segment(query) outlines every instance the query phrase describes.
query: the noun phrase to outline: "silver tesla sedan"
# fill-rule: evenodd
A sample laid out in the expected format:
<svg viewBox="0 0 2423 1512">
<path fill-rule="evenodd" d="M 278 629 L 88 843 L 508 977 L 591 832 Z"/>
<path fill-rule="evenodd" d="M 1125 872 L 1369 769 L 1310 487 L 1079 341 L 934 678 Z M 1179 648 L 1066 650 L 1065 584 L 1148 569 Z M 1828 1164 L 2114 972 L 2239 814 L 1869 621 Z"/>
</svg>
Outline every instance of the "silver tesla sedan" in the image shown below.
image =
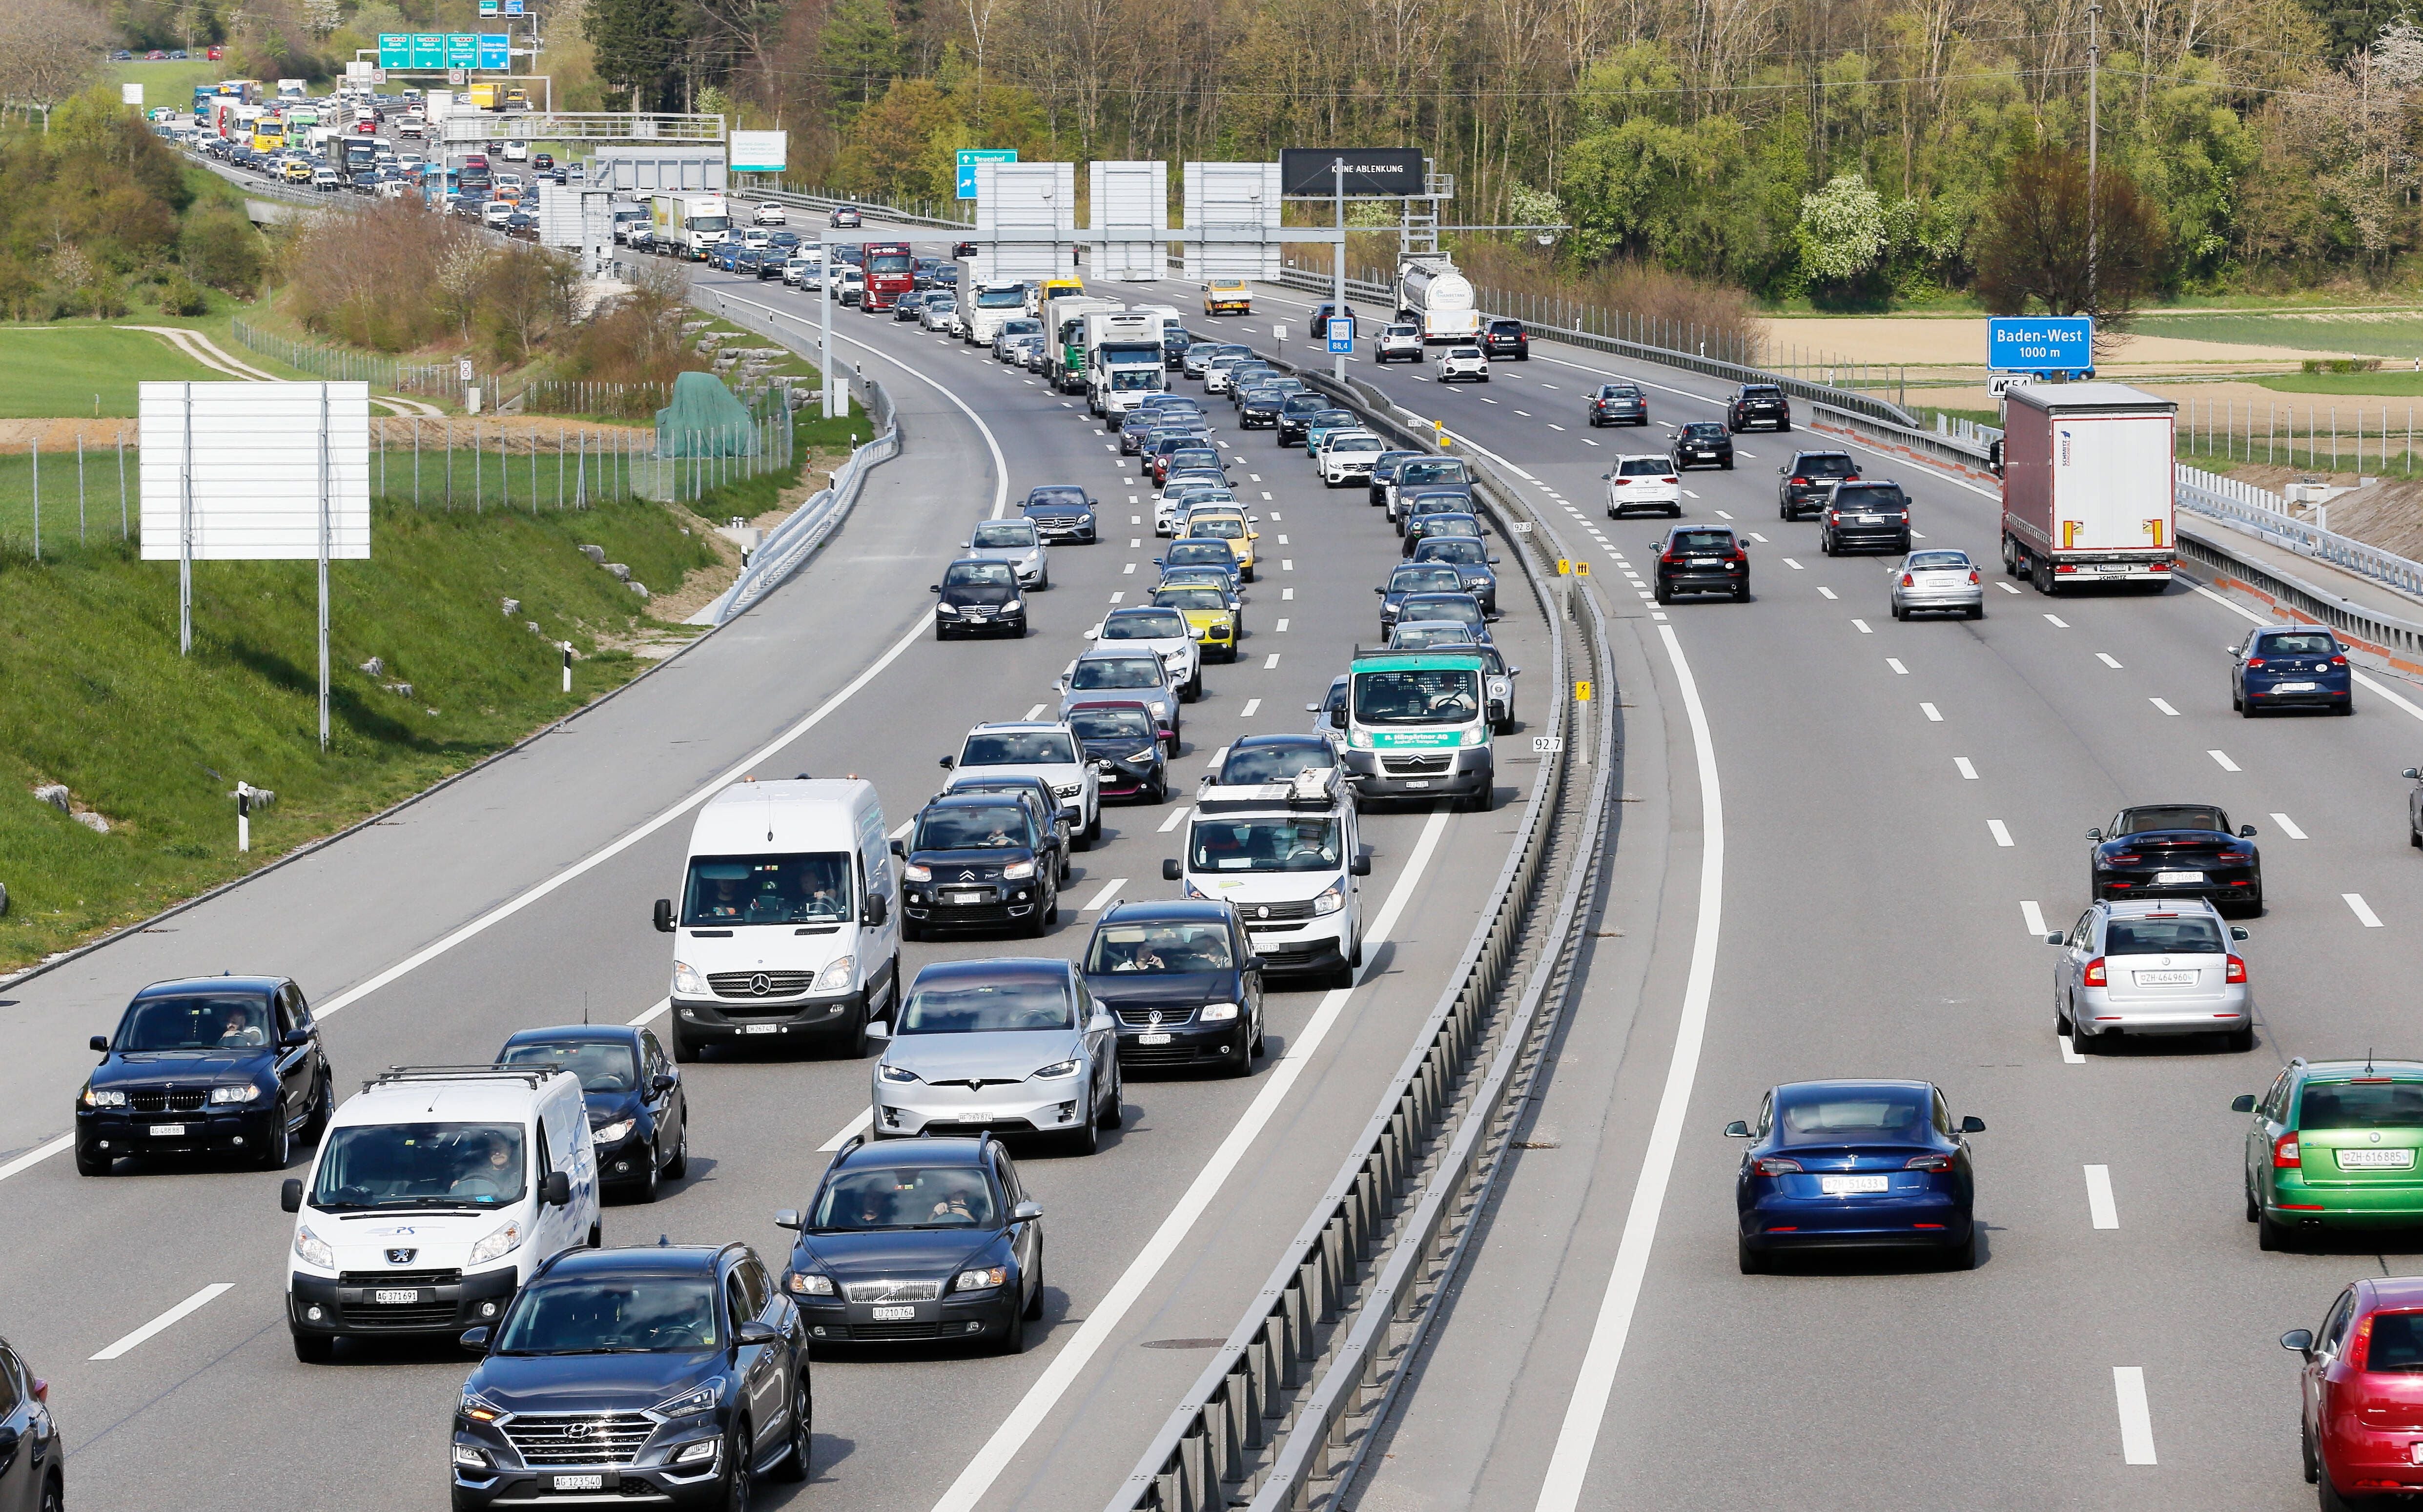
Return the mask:
<svg viewBox="0 0 2423 1512">
<path fill-rule="evenodd" d="M 872 1134 L 877 1138 L 981 1133 L 1062 1135 L 1078 1153 L 1093 1154 L 1102 1128 L 1116 1128 L 1122 1121 L 1123 1089 L 1117 1063 L 1115 1019 L 1095 1001 L 1076 966 L 1059 958 L 995 958 L 936 962 L 921 969 L 890 1026 L 871 1025 L 869 1033 L 889 1040 L 872 1076 Z"/>
<path fill-rule="evenodd" d="M 1982 574 L 1964 550 L 1930 549 L 1910 552 L 1890 574 L 1889 608 L 1894 620 L 1907 621 L 1912 614 L 1931 612 L 1958 612 L 1972 620 L 1985 617 Z"/>
</svg>

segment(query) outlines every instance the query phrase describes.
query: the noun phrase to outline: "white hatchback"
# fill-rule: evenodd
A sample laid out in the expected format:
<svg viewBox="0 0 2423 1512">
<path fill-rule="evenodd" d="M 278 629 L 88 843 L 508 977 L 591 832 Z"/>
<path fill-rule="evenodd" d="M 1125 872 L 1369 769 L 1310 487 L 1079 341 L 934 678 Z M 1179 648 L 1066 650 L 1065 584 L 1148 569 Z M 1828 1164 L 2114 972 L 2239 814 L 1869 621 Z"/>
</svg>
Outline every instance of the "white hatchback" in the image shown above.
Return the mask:
<svg viewBox="0 0 2423 1512">
<path fill-rule="evenodd" d="M 752 224 L 759 226 L 785 226 L 787 220 L 786 212 L 783 206 L 769 202 L 760 202 L 755 208 L 752 216 Z"/>
<path fill-rule="evenodd" d="M 1436 381 L 1442 384 L 1464 380 L 1486 383 L 1489 379 L 1489 360 L 1479 346 L 1453 346 L 1445 350 L 1439 358 Z"/>
<path fill-rule="evenodd" d="M 1620 455 L 1603 480 L 1607 484 L 1607 517 L 1616 519 L 1634 512 L 1663 512 L 1678 519 L 1682 513 L 1680 475 L 1673 471 L 1671 459 L 1664 453 Z"/>
</svg>

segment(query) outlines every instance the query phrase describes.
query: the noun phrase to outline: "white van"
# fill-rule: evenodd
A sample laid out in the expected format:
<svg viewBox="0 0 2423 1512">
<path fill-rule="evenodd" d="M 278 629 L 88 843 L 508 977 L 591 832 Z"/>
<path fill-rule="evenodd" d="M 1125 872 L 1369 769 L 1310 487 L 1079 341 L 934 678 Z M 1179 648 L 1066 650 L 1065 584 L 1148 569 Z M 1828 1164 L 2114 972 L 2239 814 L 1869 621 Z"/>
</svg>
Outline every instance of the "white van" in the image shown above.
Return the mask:
<svg viewBox="0 0 2423 1512">
<path fill-rule="evenodd" d="M 1225 787 L 1204 782 L 1186 827 L 1185 854 L 1164 861 L 1164 880 L 1183 883 L 1182 896 L 1229 902 L 1245 926 L 1255 953 L 1270 975 L 1311 974 L 1348 985 L 1362 960 L 1360 879 L 1370 874 L 1370 859 L 1361 851 L 1355 804 L 1344 789 L 1338 767 L 1307 769 L 1291 781 Z"/>
<path fill-rule="evenodd" d="M 335 1110 L 308 1176 L 284 1182 L 281 1205 L 297 1216 L 289 1254 L 288 1318 L 297 1359 L 310 1363 L 329 1361 L 337 1339 L 454 1334 L 496 1320 L 537 1266 L 563 1250 L 602 1243 L 597 1172 L 579 1080 L 568 1072 L 542 1067 L 393 1067 Z"/>
<path fill-rule="evenodd" d="M 742 782 L 720 792 L 702 808 L 692 829 L 681 900 L 657 900 L 655 926 L 675 936 L 671 987 L 671 1034 L 675 1061 L 691 1062 L 705 1045 L 767 1037 L 782 1045 L 809 1044 L 853 1057 L 866 1054 L 869 1020 L 890 1016 L 898 998 L 898 882 L 876 789 L 861 778 Z"/>
</svg>

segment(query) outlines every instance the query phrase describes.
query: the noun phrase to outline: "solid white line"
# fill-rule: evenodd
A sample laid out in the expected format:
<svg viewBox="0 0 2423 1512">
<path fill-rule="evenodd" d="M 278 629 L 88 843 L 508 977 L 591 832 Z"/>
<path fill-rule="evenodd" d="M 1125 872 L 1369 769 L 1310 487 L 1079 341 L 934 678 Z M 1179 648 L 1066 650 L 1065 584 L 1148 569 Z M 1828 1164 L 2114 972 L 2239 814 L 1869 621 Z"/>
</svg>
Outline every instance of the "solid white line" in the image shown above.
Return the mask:
<svg viewBox="0 0 2423 1512">
<path fill-rule="evenodd" d="M 2124 1461 L 2131 1465 L 2154 1465 L 2157 1461 L 2143 1369 L 2135 1366 L 2114 1366 L 2113 1373 L 2120 1422 Z"/>
<path fill-rule="evenodd" d="M 2040 939 L 2046 934 L 2050 932 L 2038 903 L 2032 900 L 2023 900 L 2020 904 L 2026 929 L 2031 936 Z"/>
<path fill-rule="evenodd" d="M 1920 706 L 1926 719 L 1931 722 L 1942 722 L 1942 717 L 1935 705 L 1930 702 L 1922 702 Z"/>
<path fill-rule="evenodd" d="M 2285 813 L 2274 811 L 2268 816 L 2291 839 L 2303 841 L 2310 837 Z"/>
<path fill-rule="evenodd" d="M 1908 675 L 1908 669 L 1899 659 L 1889 657 L 1885 659 L 1890 669 L 1897 675 Z"/>
<path fill-rule="evenodd" d="M 2225 772 L 2238 772 L 2241 770 L 2224 751 L 2217 749 L 2209 749 L 2207 754 L 2218 764 Z"/>
<path fill-rule="evenodd" d="M 2047 622 L 2058 628 L 2068 628 L 2067 623 L 2057 616 L 2047 612 L 2044 617 Z"/>
<path fill-rule="evenodd" d="M 2108 667 L 2116 669 L 2121 669 L 2124 665 L 2108 654 L 2099 652 L 2096 654 L 2098 659 Z"/>
<path fill-rule="evenodd" d="M 1874 633 L 1871 627 L 1862 619 L 1855 618 L 1850 622 L 1858 630 L 1861 634 L 1866 635 Z"/>
<path fill-rule="evenodd" d="M 1955 757 L 1955 765 L 1965 780 L 1978 780 L 1978 774 L 1970 759 L 1965 757 Z"/>
<path fill-rule="evenodd" d="M 1998 846 L 2003 847 L 2013 847 L 2015 843 L 2003 821 L 1997 819 L 1988 819 L 1988 827 Z"/>
<path fill-rule="evenodd" d="M 2088 1164 L 2083 1167 L 2092 1226 L 2098 1230 L 2115 1230 L 2120 1226 L 2107 1164 Z"/>
<path fill-rule="evenodd" d="M 670 1004 L 670 997 L 662 999 L 635 1017 L 627 1021 L 628 1027 L 638 1027 L 645 1025 L 668 1011 Z"/>
<path fill-rule="evenodd" d="M 1264 1076 L 1260 1091 L 1149 1239 L 1104 1297 L 1086 1310 L 1085 1319 L 937 1503 L 934 1512 L 972 1512 L 1137 1302 L 1287 1098 L 1353 995 L 1353 987 L 1327 990 L 1315 1013 Z M 1423 876 L 1449 817 L 1435 809 L 1429 816 L 1398 881 L 1365 937 L 1366 948 L 1384 942 Z"/>
<path fill-rule="evenodd" d="M 1261 700 L 1258 699 L 1249 699 L 1240 710 L 1240 717 L 1252 717 L 1258 712 Z"/>
<path fill-rule="evenodd" d="M 61 1135 L 0 1166 L 0 1181 L 4 1181 L 37 1164 L 71 1147 L 74 1140 L 73 1133 Z"/>
<path fill-rule="evenodd" d="M 2180 712 L 2162 698 L 2154 697 L 2149 700 L 2164 716 L 2178 717 Z"/>
<path fill-rule="evenodd" d="M 1123 877 L 1110 880 L 1090 899 L 1079 909 L 1081 913 L 1096 912 L 1107 906 L 1127 883 L 1128 879 Z"/>
<path fill-rule="evenodd" d="M 2366 928 L 2383 928 L 2382 921 L 2359 893 L 2344 892 L 2341 896 Z"/>
<path fill-rule="evenodd" d="M 163 1314 L 88 1357 L 92 1361 L 114 1361 L 125 1355 L 145 1342 L 199 1309 L 232 1288 L 232 1284 L 219 1283 L 207 1285 Z"/>
<path fill-rule="evenodd" d="M 1537 1512 L 1574 1512 L 1577 1508 L 1645 1278 L 1666 1189 L 1670 1184 L 1705 1034 L 1720 923 L 1725 843 L 1721 796 L 1708 718 L 1689 666 L 1671 624 L 1658 630 L 1672 665 L 1693 735 L 1701 796 L 1702 849 L 1695 933 L 1674 1048 L 1609 1280 L 1585 1356 L 1572 1391 L 1536 1506 Z"/>
<path fill-rule="evenodd" d="M 1188 806 L 1180 806 L 1173 811 L 1159 827 L 1157 833 L 1167 833 L 1179 827 L 1191 811 Z"/>
<path fill-rule="evenodd" d="M 1817 590 L 1821 596 L 1829 600 L 1835 600 L 1838 596 L 1830 588 L 1820 585 Z"/>
</svg>

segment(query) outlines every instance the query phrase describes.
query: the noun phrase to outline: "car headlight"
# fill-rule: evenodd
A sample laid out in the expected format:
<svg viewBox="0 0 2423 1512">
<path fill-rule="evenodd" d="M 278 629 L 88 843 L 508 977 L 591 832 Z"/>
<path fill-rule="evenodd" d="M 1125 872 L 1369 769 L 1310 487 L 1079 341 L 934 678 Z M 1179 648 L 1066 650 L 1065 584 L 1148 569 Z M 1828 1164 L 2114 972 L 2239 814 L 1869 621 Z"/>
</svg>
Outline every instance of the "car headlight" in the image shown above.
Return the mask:
<svg viewBox="0 0 2423 1512">
<path fill-rule="evenodd" d="M 210 1092 L 209 1102 L 213 1105 L 229 1105 L 247 1103 L 258 1099 L 261 1094 L 261 1089 L 254 1083 L 215 1085 Z"/>
<path fill-rule="evenodd" d="M 720 1403 L 723 1389 L 722 1379 L 717 1378 L 656 1404 L 653 1411 L 666 1419 L 691 1416 L 713 1410 Z"/>
<path fill-rule="evenodd" d="M 515 1218 L 501 1224 L 476 1244 L 469 1253 L 468 1264 L 479 1265 L 500 1258 L 519 1247 L 525 1237 L 522 1220 Z"/>
<path fill-rule="evenodd" d="M 486 1454 L 476 1446 L 455 1442 L 451 1447 L 451 1460 L 455 1466 L 467 1469 L 480 1470 L 490 1468 L 490 1462 Z"/>
<path fill-rule="evenodd" d="M 787 1288 L 796 1295 L 831 1297 L 836 1293 L 831 1278 L 817 1273 L 793 1272 L 787 1279 Z"/>
<path fill-rule="evenodd" d="M 1484 727 L 1477 726 L 1464 731 L 1460 743 L 1465 747 L 1477 747 L 1486 744 L 1489 738 L 1488 732 Z"/>
<path fill-rule="evenodd" d="M 1055 795 L 1063 798 L 1078 796 L 1083 791 L 1084 783 L 1082 781 L 1069 784 L 1055 784 L 1054 789 Z"/>
<path fill-rule="evenodd" d="M 1350 729 L 1348 732 L 1348 743 L 1351 748 L 1370 749 L 1373 748 L 1373 739 L 1369 733 Z"/>
<path fill-rule="evenodd" d="M 918 1083 L 921 1079 L 911 1072 L 895 1064 L 886 1063 L 878 1064 L 878 1077 L 885 1082 L 899 1084 Z"/>
<path fill-rule="evenodd" d="M 1006 1284 L 1009 1272 L 1006 1266 L 964 1270 L 956 1277 L 952 1286 L 955 1293 L 997 1287 Z"/>
<path fill-rule="evenodd" d="M 677 960 L 673 963 L 673 986 L 674 993 L 691 995 L 705 995 L 708 989 L 702 976 L 689 964 Z"/>
<path fill-rule="evenodd" d="M 1009 862 L 1005 866 L 1003 875 L 1006 880 L 1021 880 L 1031 879 L 1036 874 L 1036 863 L 1032 860 Z"/>
<path fill-rule="evenodd" d="M 680 1450 L 673 1457 L 673 1464 L 686 1465 L 713 1460 L 717 1456 L 721 1441 L 720 1438 L 710 1438 L 689 1444 Z"/>
<path fill-rule="evenodd" d="M 1000 612 L 1006 613 L 1021 612 L 1023 607 L 1022 601 L 1019 599 L 1014 598 L 1006 602 L 1001 606 Z"/>
<path fill-rule="evenodd" d="M 98 1090 L 88 1087 L 84 1091 L 83 1099 L 87 1106 L 99 1108 L 122 1108 L 127 1106 L 128 1099 L 125 1091 L 105 1089 Z"/>
<path fill-rule="evenodd" d="M 617 1142 L 630 1135 L 636 1126 L 636 1119 L 627 1118 L 592 1129 L 593 1144 L 603 1146 Z"/>
<path fill-rule="evenodd" d="M 1344 905 L 1344 883 L 1342 879 L 1326 889 L 1312 901 L 1315 916 L 1325 916 L 1338 911 Z"/>
<path fill-rule="evenodd" d="M 475 1422 L 495 1422 L 506 1415 L 503 1410 L 475 1392 L 466 1391 L 462 1394 L 458 1407 L 459 1415 Z"/>
<path fill-rule="evenodd" d="M 293 1246 L 295 1255 L 307 1264 L 325 1269 L 336 1269 L 332 1248 L 307 1225 L 298 1225 Z"/>
<path fill-rule="evenodd" d="M 1080 1059 L 1072 1058 L 1046 1065 L 1032 1073 L 1029 1079 L 1057 1079 L 1076 1076 L 1084 1063 Z"/>
<path fill-rule="evenodd" d="M 957 606 L 947 603 L 937 603 L 936 609 L 938 614 L 946 615 L 957 617 L 959 612 Z"/>
<path fill-rule="evenodd" d="M 1233 1002 L 1216 1002 L 1206 1005 L 1200 1012 L 1199 1018 L 1204 1023 L 1229 1021 L 1237 1017 L 1240 1012 L 1240 1005 Z"/>
<path fill-rule="evenodd" d="M 845 955 L 829 964 L 817 980 L 815 990 L 830 992 L 849 990 L 855 984 L 855 955 Z"/>
<path fill-rule="evenodd" d="M 906 881 L 921 883 L 931 882 L 931 872 L 929 867 L 920 864 L 909 864 L 904 866 L 903 876 Z"/>
</svg>

